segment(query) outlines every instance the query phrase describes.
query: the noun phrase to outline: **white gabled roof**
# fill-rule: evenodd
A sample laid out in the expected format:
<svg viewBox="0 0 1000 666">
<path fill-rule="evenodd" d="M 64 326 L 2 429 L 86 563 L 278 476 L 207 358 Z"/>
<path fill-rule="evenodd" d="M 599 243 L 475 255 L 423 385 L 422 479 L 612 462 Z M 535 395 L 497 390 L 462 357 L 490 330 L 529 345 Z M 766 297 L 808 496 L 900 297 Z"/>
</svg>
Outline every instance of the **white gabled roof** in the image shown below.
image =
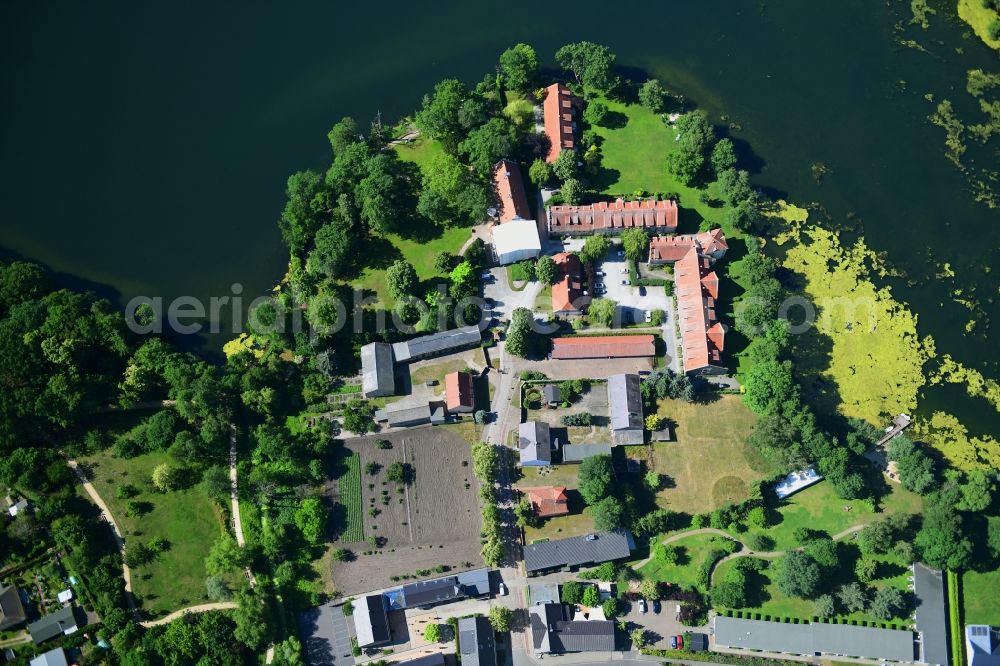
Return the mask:
<svg viewBox="0 0 1000 666">
<path fill-rule="evenodd" d="M 536 221 L 530 220 L 516 219 L 493 227 L 492 232 L 494 250 L 499 257 L 509 253 L 524 250 L 542 250 Z"/>
</svg>

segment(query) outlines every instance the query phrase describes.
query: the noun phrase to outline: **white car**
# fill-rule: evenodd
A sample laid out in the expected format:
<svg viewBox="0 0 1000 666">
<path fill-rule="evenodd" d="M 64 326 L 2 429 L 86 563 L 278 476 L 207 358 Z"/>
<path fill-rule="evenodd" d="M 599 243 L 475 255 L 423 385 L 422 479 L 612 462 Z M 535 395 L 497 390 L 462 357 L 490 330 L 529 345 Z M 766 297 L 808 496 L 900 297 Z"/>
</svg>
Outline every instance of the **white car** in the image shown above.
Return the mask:
<svg viewBox="0 0 1000 666">
<path fill-rule="evenodd" d="M 629 279 L 623 279 L 622 281 L 622 285 L 630 286 L 631 283 Z"/>
<path fill-rule="evenodd" d="M 628 267 L 623 267 L 620 269 L 620 273 L 624 274 L 628 273 Z"/>
<path fill-rule="evenodd" d="M 647 322 L 651 322 L 652 318 L 652 311 L 646 311 L 645 316 L 645 321 Z"/>
<path fill-rule="evenodd" d="M 503 582 L 500 582 L 498 588 L 498 592 L 499 596 L 505 596 L 508 594 L 508 590 L 506 586 Z"/>
<path fill-rule="evenodd" d="M 647 613 L 647 605 L 645 599 L 641 598 L 638 600 L 638 604 L 639 614 L 643 614 Z"/>
<path fill-rule="evenodd" d="M 605 272 L 601 271 L 596 271 L 595 274 L 595 276 L 600 277 L 605 277 Z"/>
</svg>

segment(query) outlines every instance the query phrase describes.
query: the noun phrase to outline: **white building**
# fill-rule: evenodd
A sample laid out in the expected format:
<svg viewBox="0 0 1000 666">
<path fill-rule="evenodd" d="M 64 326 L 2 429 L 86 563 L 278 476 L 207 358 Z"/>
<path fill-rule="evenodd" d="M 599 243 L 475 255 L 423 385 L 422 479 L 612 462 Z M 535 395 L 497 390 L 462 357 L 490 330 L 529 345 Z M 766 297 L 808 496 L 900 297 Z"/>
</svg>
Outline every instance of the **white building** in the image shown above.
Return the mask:
<svg viewBox="0 0 1000 666">
<path fill-rule="evenodd" d="M 537 223 L 533 220 L 516 219 L 501 224 L 495 225 L 492 230 L 493 246 L 494 253 L 499 264 L 504 265 L 538 257 L 541 251 L 541 246 Z"/>
</svg>

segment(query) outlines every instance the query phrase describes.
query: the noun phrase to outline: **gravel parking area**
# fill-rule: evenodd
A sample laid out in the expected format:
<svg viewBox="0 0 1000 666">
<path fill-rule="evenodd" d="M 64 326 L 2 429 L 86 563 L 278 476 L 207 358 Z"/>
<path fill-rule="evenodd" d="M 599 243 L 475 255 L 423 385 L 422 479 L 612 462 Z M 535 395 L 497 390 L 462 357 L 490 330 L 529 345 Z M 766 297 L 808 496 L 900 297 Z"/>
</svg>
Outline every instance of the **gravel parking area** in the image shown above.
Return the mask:
<svg viewBox="0 0 1000 666">
<path fill-rule="evenodd" d="M 507 360 L 512 363 L 514 373 L 519 373 L 524 370 L 533 370 L 541 372 L 551 379 L 581 379 L 585 378 L 600 379 L 606 379 L 614 374 L 646 372 L 653 370 L 653 360 L 648 358 L 596 359 L 554 360 L 533 361 L 509 356 Z"/>
<path fill-rule="evenodd" d="M 333 563 L 334 587 L 343 595 L 391 586 L 390 576 L 414 575 L 418 569 L 429 569 L 441 563 L 457 570 L 482 566 L 479 538 L 481 523 L 477 483 L 472 471 L 470 445 L 450 431 L 432 427 L 421 427 L 386 434 L 348 440 L 346 446 L 360 455 L 362 474 L 362 500 L 366 535 L 377 535 L 383 543 L 371 555 L 362 554 L 372 548 L 367 544 L 357 545 L 354 561 Z M 413 478 L 410 484 L 402 488 L 387 480 L 387 468 L 396 461 L 411 465 Z M 379 438 L 392 442 L 392 448 L 380 449 L 374 445 Z M 375 474 L 369 474 L 366 468 L 371 462 L 379 466 Z M 369 511 L 374 508 L 378 514 L 372 518 Z"/>
</svg>

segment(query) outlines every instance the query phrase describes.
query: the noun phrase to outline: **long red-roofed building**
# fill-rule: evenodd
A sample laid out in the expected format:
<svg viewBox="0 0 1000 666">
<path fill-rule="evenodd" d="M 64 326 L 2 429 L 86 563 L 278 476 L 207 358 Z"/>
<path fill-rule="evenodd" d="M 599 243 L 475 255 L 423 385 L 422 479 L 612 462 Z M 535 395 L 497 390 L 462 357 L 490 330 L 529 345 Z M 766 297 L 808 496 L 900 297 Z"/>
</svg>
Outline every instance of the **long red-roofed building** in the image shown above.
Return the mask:
<svg viewBox="0 0 1000 666">
<path fill-rule="evenodd" d="M 678 226 L 678 204 L 672 199 L 656 200 L 626 201 L 620 198 L 612 202 L 599 202 L 588 205 L 558 205 L 550 206 L 547 211 L 547 229 L 550 236 L 577 236 L 597 233 L 616 234 L 630 228 L 643 228 L 653 233 L 674 233 Z"/>
<path fill-rule="evenodd" d="M 446 407 L 450 413 L 469 412 L 473 411 L 475 404 L 474 387 L 472 375 L 467 372 L 452 372 L 445 376 Z"/>
<path fill-rule="evenodd" d="M 568 88 L 562 83 L 556 83 L 546 87 L 546 96 L 543 103 L 544 125 L 545 133 L 549 139 L 550 146 L 546 161 L 553 164 L 562 150 L 575 150 L 576 146 L 574 136 L 576 125 L 575 117 L 583 103 L 581 99 L 572 94 Z"/>
<path fill-rule="evenodd" d="M 595 358 L 614 358 L 651 357 L 655 356 L 655 336 L 647 335 L 599 336 L 582 336 L 554 338 L 551 358 L 565 360 Z"/>
<path fill-rule="evenodd" d="M 545 518 L 569 514 L 568 498 L 565 487 L 559 486 L 544 486 L 546 487 L 525 488 L 524 491 L 538 517 Z"/>
<path fill-rule="evenodd" d="M 562 252 L 552 256 L 559 272 L 559 279 L 552 285 L 552 305 L 553 315 L 557 317 L 563 317 L 581 315 L 584 307 L 582 285 L 582 265 L 578 255 Z"/>
<path fill-rule="evenodd" d="M 502 159 L 494 166 L 493 175 L 493 181 L 498 203 L 498 217 L 501 224 L 516 219 L 532 219 L 519 166 L 514 161 Z"/>
</svg>

